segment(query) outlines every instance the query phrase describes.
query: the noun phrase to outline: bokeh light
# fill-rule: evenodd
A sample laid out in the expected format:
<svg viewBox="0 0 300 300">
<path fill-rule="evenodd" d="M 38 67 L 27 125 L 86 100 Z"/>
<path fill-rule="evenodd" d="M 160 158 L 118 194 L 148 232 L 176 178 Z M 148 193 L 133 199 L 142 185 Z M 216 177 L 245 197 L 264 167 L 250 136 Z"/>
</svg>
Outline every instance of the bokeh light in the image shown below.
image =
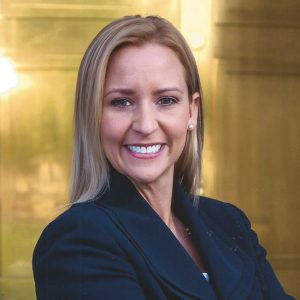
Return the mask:
<svg viewBox="0 0 300 300">
<path fill-rule="evenodd" d="M 11 60 L 6 57 L 0 57 L 0 93 L 4 93 L 17 86 L 18 82 L 18 76 L 14 66 Z"/>
</svg>

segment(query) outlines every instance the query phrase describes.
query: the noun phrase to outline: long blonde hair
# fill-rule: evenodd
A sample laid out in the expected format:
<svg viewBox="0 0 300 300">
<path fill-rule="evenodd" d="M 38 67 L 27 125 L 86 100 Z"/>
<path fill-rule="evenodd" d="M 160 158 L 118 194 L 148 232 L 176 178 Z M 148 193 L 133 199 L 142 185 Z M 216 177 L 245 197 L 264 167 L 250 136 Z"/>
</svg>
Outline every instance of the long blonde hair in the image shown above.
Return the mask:
<svg viewBox="0 0 300 300">
<path fill-rule="evenodd" d="M 86 51 L 81 63 L 78 75 L 75 102 L 74 123 L 74 136 L 71 190 L 71 203 L 87 201 L 104 192 L 109 184 L 109 166 L 101 144 L 100 123 L 102 112 L 102 102 L 104 85 L 107 67 L 109 59 L 113 52 L 120 48 L 130 45 L 140 45 L 150 42 L 165 46 L 173 50 L 180 60 L 184 68 L 190 101 L 195 91 L 200 93 L 198 120 L 196 129 L 188 132 L 185 147 L 175 166 L 175 178 L 183 187 L 187 193 L 194 195 L 199 191 L 201 175 L 201 161 L 203 142 L 202 94 L 196 62 L 188 45 L 179 31 L 169 22 L 162 18 L 154 16 L 142 17 L 138 15 L 125 17 L 112 22 L 102 29 L 94 39 Z"/>
</svg>

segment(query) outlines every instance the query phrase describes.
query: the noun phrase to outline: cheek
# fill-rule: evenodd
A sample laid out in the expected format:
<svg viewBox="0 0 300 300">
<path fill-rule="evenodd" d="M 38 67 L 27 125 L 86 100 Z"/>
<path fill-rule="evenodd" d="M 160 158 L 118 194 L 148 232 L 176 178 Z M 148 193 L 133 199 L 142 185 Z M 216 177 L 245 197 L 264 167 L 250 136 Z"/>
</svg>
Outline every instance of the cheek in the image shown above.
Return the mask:
<svg viewBox="0 0 300 300">
<path fill-rule="evenodd" d="M 186 138 L 187 132 L 187 131 L 185 123 L 179 124 L 178 125 L 178 121 L 174 126 L 172 130 L 172 132 L 173 138 L 179 141 L 184 142 Z"/>
<path fill-rule="evenodd" d="M 173 134 L 171 135 L 175 138 L 181 139 L 185 139 L 187 132 L 187 128 L 189 120 L 189 113 L 187 112 L 182 112 L 178 114 L 176 114 L 176 117 L 173 116 L 169 118 L 167 123 L 168 123 L 169 132 Z"/>
<path fill-rule="evenodd" d="M 121 140 L 122 136 L 123 128 L 120 124 L 120 121 L 114 118 L 107 117 L 103 116 L 101 123 L 101 133 L 102 141 L 104 149 L 105 150 L 112 147 Z"/>
</svg>

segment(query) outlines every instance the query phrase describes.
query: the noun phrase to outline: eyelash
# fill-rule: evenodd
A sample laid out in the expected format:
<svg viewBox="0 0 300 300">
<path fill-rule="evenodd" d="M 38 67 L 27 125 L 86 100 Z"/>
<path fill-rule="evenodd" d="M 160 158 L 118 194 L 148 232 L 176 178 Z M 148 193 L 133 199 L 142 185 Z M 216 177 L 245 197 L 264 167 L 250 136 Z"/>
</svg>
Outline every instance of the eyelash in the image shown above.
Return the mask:
<svg viewBox="0 0 300 300">
<path fill-rule="evenodd" d="M 122 107 L 126 107 L 132 105 L 132 102 L 130 101 L 126 98 L 118 98 L 120 99 L 115 99 L 111 101 L 111 105 L 113 106 Z M 125 103 L 126 101 L 126 105 Z"/>
<path fill-rule="evenodd" d="M 114 106 L 122 108 L 128 107 L 132 105 L 133 105 L 132 101 L 126 98 L 117 98 L 119 99 L 114 99 L 111 101 L 111 105 Z M 169 106 L 178 103 L 178 99 L 174 98 L 176 97 L 164 96 L 166 97 L 162 97 L 157 100 L 156 104 L 163 106 Z M 164 103 L 162 102 L 166 100 L 170 100 L 169 101 L 168 103 Z"/>
<path fill-rule="evenodd" d="M 161 97 L 157 102 L 157 103 L 161 102 L 160 104 L 163 106 L 167 106 L 172 105 L 178 103 L 178 99 L 177 99 L 173 97 Z M 167 100 L 165 99 L 171 100 L 171 104 L 170 102 L 166 104 L 164 104 L 163 105 L 162 100 Z"/>
</svg>

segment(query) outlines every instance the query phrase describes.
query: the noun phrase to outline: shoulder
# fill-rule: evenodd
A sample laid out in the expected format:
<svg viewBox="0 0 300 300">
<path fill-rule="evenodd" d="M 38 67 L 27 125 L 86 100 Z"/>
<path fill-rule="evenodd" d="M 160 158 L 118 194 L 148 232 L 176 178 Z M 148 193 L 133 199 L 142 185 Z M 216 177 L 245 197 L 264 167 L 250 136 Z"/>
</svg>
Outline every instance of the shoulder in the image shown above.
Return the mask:
<svg viewBox="0 0 300 300">
<path fill-rule="evenodd" d="M 91 201 L 87 202 L 74 204 L 48 224 L 41 234 L 41 238 L 45 235 L 57 234 L 62 235 L 65 233 L 75 231 L 79 232 L 82 231 L 92 231 L 102 229 L 101 231 L 105 231 L 106 229 L 110 228 L 108 218 L 101 208 L 97 206 L 94 202 Z"/>
<path fill-rule="evenodd" d="M 86 202 L 88 203 L 75 204 L 59 216 L 46 227 L 42 233 L 36 245 L 33 255 L 33 273 L 35 282 L 37 299 L 98 299 L 99 295 L 103 295 L 103 298 L 120 299 L 120 294 L 123 289 L 118 289 L 112 290 L 113 282 L 120 280 L 119 285 L 121 286 L 127 283 L 131 286 L 135 286 L 136 276 L 132 265 L 130 264 L 126 250 L 120 243 L 122 236 L 114 225 L 102 207 L 93 202 Z"/>
<path fill-rule="evenodd" d="M 200 196 L 199 199 L 199 203 L 198 210 L 199 214 L 205 215 L 211 221 L 216 224 L 225 229 L 232 230 L 250 229 L 251 226 L 249 220 L 243 211 L 234 205 L 229 203 L 214 199 L 206 197 Z"/>
<path fill-rule="evenodd" d="M 202 217 L 209 226 L 218 237 L 232 245 L 233 249 L 238 248 L 244 251 L 248 256 L 252 258 L 255 263 L 257 263 L 258 259 L 264 259 L 266 255 L 266 251 L 260 244 L 256 232 L 252 230 L 250 221 L 244 212 L 236 206 L 232 204 L 209 198 L 204 197 L 200 197 L 198 210 L 200 217 Z"/>
<path fill-rule="evenodd" d="M 204 220 L 215 233 L 216 234 L 223 239 L 230 240 L 230 243 L 235 243 L 235 245 L 239 247 L 248 253 L 252 255 L 253 254 L 253 250 L 258 244 L 258 239 L 256 233 L 252 230 L 250 221 L 244 212 L 240 209 L 234 205 L 229 203 L 205 197 L 200 197 L 199 201 L 198 212 L 199 216 L 204 219 Z M 262 247 L 261 249 L 264 255 L 264 250 Z"/>
<path fill-rule="evenodd" d="M 227 240 L 235 249 L 239 248 L 251 259 L 255 266 L 257 276 L 260 282 L 261 289 L 264 295 L 264 299 L 295 299 L 285 294 L 275 274 L 266 258 L 266 251 L 260 244 L 256 233 L 251 229 L 251 225 L 249 220 L 243 211 L 232 204 L 205 197 L 199 197 L 198 215 L 203 218 L 220 238 Z"/>
<path fill-rule="evenodd" d="M 259 257 L 265 257 L 266 253 L 265 249 L 260 246 L 257 235 L 251 228 L 251 223 L 243 211 L 232 204 L 209 198 L 204 197 L 200 197 L 198 210 L 199 216 L 203 218 L 207 224 L 217 236 L 228 243 L 234 249 L 238 248 L 242 250 L 256 263 Z"/>
<path fill-rule="evenodd" d="M 113 237 L 115 234 L 116 229 L 107 215 L 102 208 L 98 206 L 93 202 L 77 203 L 73 205 L 47 225 L 45 229 L 42 232 L 35 247 L 33 255 L 33 265 L 34 269 L 40 265 L 43 261 L 47 261 L 51 257 L 55 257 L 58 253 L 63 256 L 64 251 L 72 251 L 75 253 L 79 251 L 83 251 L 82 245 L 89 245 L 95 247 L 106 247 L 118 249 L 118 246 Z"/>
</svg>

